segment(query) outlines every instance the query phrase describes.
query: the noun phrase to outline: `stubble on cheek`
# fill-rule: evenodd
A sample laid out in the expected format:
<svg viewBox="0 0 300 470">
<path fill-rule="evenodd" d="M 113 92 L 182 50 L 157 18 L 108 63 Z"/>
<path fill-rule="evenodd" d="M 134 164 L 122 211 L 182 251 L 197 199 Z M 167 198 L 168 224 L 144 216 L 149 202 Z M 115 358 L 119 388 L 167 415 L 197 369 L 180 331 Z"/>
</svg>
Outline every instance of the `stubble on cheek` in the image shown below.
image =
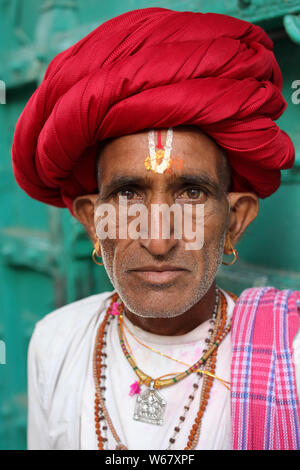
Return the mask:
<svg viewBox="0 0 300 470">
<path fill-rule="evenodd" d="M 105 240 L 100 241 L 101 253 L 102 258 L 106 272 L 113 286 L 116 288 L 115 281 L 115 275 L 114 271 L 115 261 L 114 263 L 115 258 L 116 248 L 115 249 L 116 241 L 114 240 L 107 239 Z"/>
</svg>

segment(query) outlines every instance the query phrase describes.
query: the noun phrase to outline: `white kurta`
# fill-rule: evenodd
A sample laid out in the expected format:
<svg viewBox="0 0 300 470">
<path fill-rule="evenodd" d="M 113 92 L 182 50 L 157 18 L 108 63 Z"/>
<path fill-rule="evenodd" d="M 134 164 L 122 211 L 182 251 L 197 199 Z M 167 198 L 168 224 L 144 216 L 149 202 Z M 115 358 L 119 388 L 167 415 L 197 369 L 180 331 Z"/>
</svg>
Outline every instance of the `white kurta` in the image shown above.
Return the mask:
<svg viewBox="0 0 300 470">
<path fill-rule="evenodd" d="M 97 328 L 103 319 L 109 303 L 110 292 L 91 296 L 65 306 L 49 314 L 37 323 L 29 345 L 28 360 L 28 449 L 50 449 L 54 450 L 83 449 L 97 449 L 97 443 L 94 420 L 94 401 L 95 391 L 92 367 L 93 352 Z M 197 377 L 194 373 L 178 383 L 159 391 L 160 395 L 167 401 L 164 422 L 162 426 L 139 422 L 133 419 L 136 396 L 129 396 L 130 384 L 136 381 L 137 377 L 122 352 L 119 341 L 116 317 L 109 326 L 107 338 L 106 403 L 109 414 L 122 442 L 131 450 L 146 449 L 162 450 L 167 449 L 171 437 L 191 393 L 195 395 L 172 450 L 183 450 L 198 410 L 202 379 L 195 393 L 192 389 Z M 204 415 L 197 449 L 231 449 L 230 393 L 219 381 L 214 380 L 209 401 Z M 135 326 L 125 317 L 124 320 L 130 331 L 144 343 L 162 352 L 191 365 L 201 356 L 210 326 L 208 320 L 185 335 L 175 336 L 162 336 L 149 333 Z M 184 371 L 186 367 L 146 349 L 140 345 L 127 333 L 126 335 L 133 354 L 139 367 L 154 378 L 167 373 Z M 215 374 L 223 379 L 230 381 L 231 342 L 229 333 L 219 347 Z M 300 391 L 300 331 L 293 342 L 298 392 Z M 231 316 L 234 305 L 233 300 L 226 294 L 228 305 L 228 320 Z M 115 441 L 108 431 L 108 449 L 115 449 Z"/>
</svg>

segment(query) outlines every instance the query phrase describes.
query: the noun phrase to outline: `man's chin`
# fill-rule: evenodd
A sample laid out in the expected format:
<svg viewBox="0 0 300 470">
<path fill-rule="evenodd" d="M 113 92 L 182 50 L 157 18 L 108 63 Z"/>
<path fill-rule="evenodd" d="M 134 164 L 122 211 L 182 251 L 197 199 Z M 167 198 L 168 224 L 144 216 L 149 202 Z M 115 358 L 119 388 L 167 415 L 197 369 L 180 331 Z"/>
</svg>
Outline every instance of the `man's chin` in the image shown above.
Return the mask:
<svg viewBox="0 0 300 470">
<path fill-rule="evenodd" d="M 196 283 L 195 275 L 186 271 L 184 275 L 176 276 L 168 282 L 150 282 L 139 276 L 131 275 L 121 277 L 122 282 L 115 286 L 127 309 L 138 316 L 148 318 L 167 318 L 179 316 L 184 313 L 195 303 L 199 300 L 199 288 Z"/>
<path fill-rule="evenodd" d="M 125 305 L 129 311 L 140 317 L 147 318 L 169 318 L 178 316 L 184 313 L 190 306 L 190 297 L 185 299 L 182 295 L 182 291 L 177 288 L 174 289 L 174 286 L 164 286 L 159 288 L 155 285 L 152 289 L 150 286 L 148 290 L 141 290 L 137 293 L 130 294 L 127 290 L 123 299 Z"/>
</svg>

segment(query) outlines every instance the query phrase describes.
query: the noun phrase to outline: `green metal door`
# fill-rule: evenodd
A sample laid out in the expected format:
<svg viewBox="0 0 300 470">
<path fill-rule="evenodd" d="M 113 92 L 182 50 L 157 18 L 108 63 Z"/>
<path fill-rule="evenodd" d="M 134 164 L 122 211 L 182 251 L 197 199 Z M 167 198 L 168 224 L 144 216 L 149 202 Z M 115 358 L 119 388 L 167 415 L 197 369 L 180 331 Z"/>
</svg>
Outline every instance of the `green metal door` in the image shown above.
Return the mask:
<svg viewBox="0 0 300 470">
<path fill-rule="evenodd" d="M 239 245 L 240 259 L 236 266 L 220 270 L 219 283 L 238 294 L 242 289 L 256 285 L 272 284 L 279 288 L 290 287 L 300 289 L 300 252 L 298 245 L 300 217 L 296 207 L 300 202 L 300 132 L 298 124 L 300 120 L 300 104 L 292 102 L 292 94 L 296 92 L 295 82 L 300 79 L 300 20 L 296 15 L 300 12 L 300 1 L 263 0 L 186 0 L 164 1 L 128 0 L 123 2 L 94 0 L 0 0 L 0 181 L 1 189 L 0 212 L 0 449 L 26 449 L 26 363 L 28 342 L 36 322 L 52 310 L 64 304 L 97 292 L 109 290 L 111 286 L 103 268 L 94 265 L 90 257 L 92 246 L 79 223 L 71 217 L 67 210 L 48 207 L 31 199 L 19 189 L 13 178 L 10 152 L 15 124 L 27 101 L 38 85 L 47 65 L 54 55 L 70 46 L 107 19 L 129 10 L 153 6 L 184 10 L 225 13 L 260 24 L 269 31 L 275 42 L 277 58 L 282 67 L 284 76 L 284 94 L 289 107 L 281 122 L 282 127 L 291 134 L 297 148 L 297 163 L 294 170 L 286 172 L 282 188 L 271 198 L 261 204 L 261 213 Z"/>
</svg>

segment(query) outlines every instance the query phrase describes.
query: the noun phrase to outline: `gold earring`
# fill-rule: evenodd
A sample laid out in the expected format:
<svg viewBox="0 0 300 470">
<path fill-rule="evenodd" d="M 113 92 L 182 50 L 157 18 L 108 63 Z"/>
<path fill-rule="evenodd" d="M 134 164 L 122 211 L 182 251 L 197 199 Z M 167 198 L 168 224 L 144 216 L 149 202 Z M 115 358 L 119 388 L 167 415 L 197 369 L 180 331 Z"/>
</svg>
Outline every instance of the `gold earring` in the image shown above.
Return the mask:
<svg viewBox="0 0 300 470">
<path fill-rule="evenodd" d="M 94 246 L 94 249 L 92 253 L 92 258 L 95 264 L 100 265 L 98 266 L 103 266 L 104 264 L 105 263 L 100 263 L 100 262 L 96 260 L 97 251 L 101 250 L 100 249 L 99 243 L 98 240 L 97 240 Z"/>
<path fill-rule="evenodd" d="M 230 239 L 230 235 L 228 233 L 226 236 L 225 247 L 226 251 L 229 251 L 228 255 L 229 254 L 233 254 L 234 256 L 234 258 L 229 262 L 222 261 L 222 265 L 223 264 L 227 266 L 233 265 L 237 260 L 238 258 L 238 251 L 234 248 L 233 247 Z"/>
</svg>

